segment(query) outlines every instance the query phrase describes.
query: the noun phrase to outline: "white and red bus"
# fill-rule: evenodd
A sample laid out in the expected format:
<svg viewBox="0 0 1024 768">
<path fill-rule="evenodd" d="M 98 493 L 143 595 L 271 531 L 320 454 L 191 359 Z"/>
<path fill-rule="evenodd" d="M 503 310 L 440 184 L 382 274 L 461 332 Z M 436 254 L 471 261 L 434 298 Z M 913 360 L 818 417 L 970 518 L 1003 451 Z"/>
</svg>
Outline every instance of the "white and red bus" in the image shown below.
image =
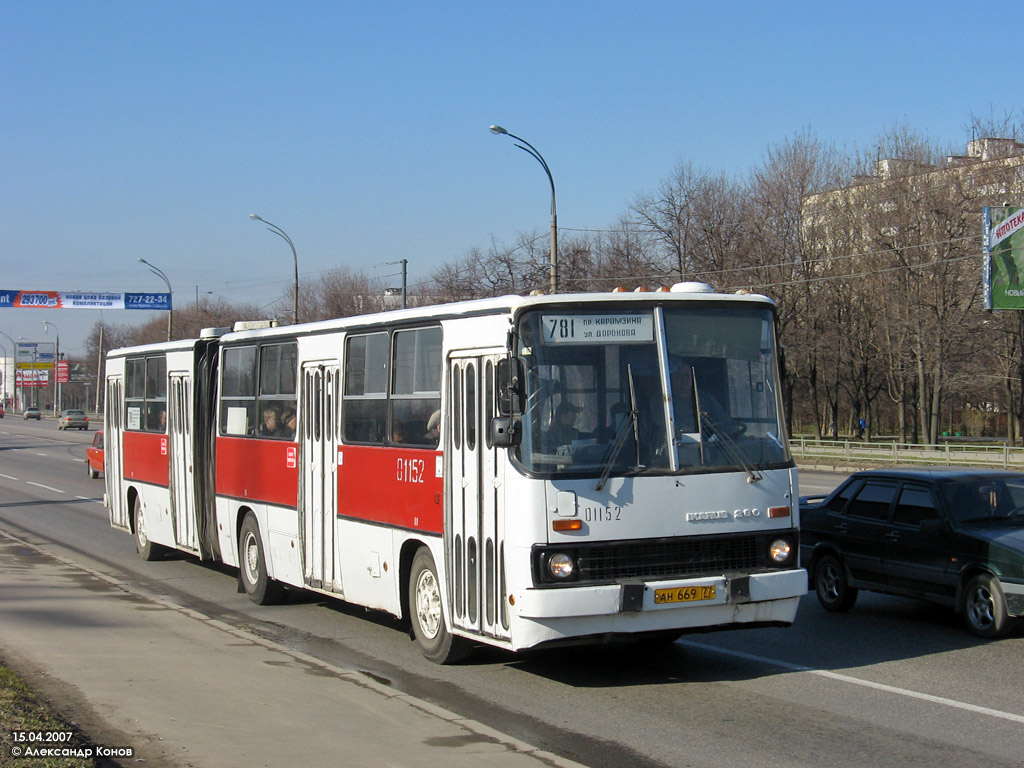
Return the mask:
<svg viewBox="0 0 1024 768">
<path fill-rule="evenodd" d="M 273 602 L 287 584 L 407 618 L 425 656 L 440 663 L 462 659 L 475 642 L 516 650 L 547 644 L 629 638 L 674 638 L 687 630 L 790 625 L 808 580 L 798 563 L 797 477 L 782 423 L 774 304 L 764 296 L 715 294 L 704 284 L 680 284 L 668 292 L 503 297 L 289 326 L 207 331 L 198 339 L 112 350 L 108 357 L 106 389 L 107 487 L 111 524 L 134 534 L 140 555 L 149 560 L 169 548 L 238 567 L 245 591 L 257 603 Z"/>
</svg>

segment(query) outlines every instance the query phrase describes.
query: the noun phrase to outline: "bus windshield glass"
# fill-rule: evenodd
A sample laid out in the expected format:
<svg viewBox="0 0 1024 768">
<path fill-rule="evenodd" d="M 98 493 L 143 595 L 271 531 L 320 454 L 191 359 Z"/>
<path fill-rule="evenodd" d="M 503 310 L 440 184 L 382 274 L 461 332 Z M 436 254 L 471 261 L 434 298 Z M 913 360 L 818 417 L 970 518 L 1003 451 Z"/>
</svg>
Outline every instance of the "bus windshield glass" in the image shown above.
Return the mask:
<svg viewBox="0 0 1024 768">
<path fill-rule="evenodd" d="M 587 477 L 719 471 L 730 469 L 751 471 L 790 465 L 791 459 L 783 436 L 772 311 L 764 307 L 707 304 L 636 309 L 605 308 L 539 309 L 523 313 L 519 323 L 519 354 L 526 371 L 522 440 L 514 455 L 526 470 L 543 475 Z"/>
</svg>

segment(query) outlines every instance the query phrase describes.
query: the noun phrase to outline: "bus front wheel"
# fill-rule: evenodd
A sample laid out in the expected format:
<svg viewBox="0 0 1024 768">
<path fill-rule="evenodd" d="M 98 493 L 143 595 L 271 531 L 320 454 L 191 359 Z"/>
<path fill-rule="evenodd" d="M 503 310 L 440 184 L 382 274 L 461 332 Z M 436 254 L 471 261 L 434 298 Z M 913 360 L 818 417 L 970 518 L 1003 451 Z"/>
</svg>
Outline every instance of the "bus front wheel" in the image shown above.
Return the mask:
<svg viewBox="0 0 1024 768">
<path fill-rule="evenodd" d="M 464 660 L 470 653 L 472 646 L 465 638 L 454 636 L 447 628 L 443 612 L 441 589 L 434 561 L 429 549 L 421 547 L 413 558 L 409 581 L 409 606 L 413 636 L 425 658 L 439 664 L 451 664 Z"/>
</svg>

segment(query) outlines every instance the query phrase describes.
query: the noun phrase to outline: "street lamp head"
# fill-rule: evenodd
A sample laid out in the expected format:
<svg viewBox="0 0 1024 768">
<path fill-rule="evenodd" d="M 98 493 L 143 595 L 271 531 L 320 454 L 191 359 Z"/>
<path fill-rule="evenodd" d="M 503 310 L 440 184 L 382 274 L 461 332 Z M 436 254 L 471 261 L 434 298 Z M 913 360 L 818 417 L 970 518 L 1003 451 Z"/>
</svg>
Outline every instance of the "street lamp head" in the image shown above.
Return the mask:
<svg viewBox="0 0 1024 768">
<path fill-rule="evenodd" d="M 264 221 L 261 216 L 255 213 L 249 213 L 249 218 L 256 221 Z"/>
<path fill-rule="evenodd" d="M 499 135 L 508 135 L 508 131 L 502 127 L 498 125 L 491 125 L 489 129 L 492 134 Z"/>
</svg>

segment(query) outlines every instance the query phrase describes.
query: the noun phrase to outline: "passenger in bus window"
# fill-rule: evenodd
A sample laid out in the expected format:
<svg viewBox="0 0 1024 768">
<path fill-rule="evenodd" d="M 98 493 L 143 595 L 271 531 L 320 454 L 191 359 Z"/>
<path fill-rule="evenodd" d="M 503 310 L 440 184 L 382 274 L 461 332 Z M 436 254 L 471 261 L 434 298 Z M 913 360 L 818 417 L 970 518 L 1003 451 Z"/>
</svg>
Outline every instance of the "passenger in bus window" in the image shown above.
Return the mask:
<svg viewBox="0 0 1024 768">
<path fill-rule="evenodd" d="M 424 444 L 435 446 L 439 445 L 440 433 L 440 425 L 441 413 L 439 409 L 433 412 L 428 419 L 426 426 L 426 430 L 423 439 Z"/>
<path fill-rule="evenodd" d="M 147 430 L 155 432 L 166 432 L 166 409 L 162 407 L 162 404 L 155 403 L 151 404 L 147 420 Z"/>
<path fill-rule="evenodd" d="M 260 436 L 273 437 L 278 436 L 282 425 L 282 415 L 280 407 L 276 404 L 264 405 L 262 412 L 263 422 L 260 432 Z"/>
<path fill-rule="evenodd" d="M 404 422 L 397 420 L 393 420 L 392 427 L 392 442 L 396 444 L 406 443 L 406 430 Z"/>
<path fill-rule="evenodd" d="M 288 439 L 293 439 L 296 433 L 296 412 L 294 408 L 290 407 L 286 407 L 282 411 L 280 419 L 280 425 L 277 431 L 278 436 Z"/>
</svg>

